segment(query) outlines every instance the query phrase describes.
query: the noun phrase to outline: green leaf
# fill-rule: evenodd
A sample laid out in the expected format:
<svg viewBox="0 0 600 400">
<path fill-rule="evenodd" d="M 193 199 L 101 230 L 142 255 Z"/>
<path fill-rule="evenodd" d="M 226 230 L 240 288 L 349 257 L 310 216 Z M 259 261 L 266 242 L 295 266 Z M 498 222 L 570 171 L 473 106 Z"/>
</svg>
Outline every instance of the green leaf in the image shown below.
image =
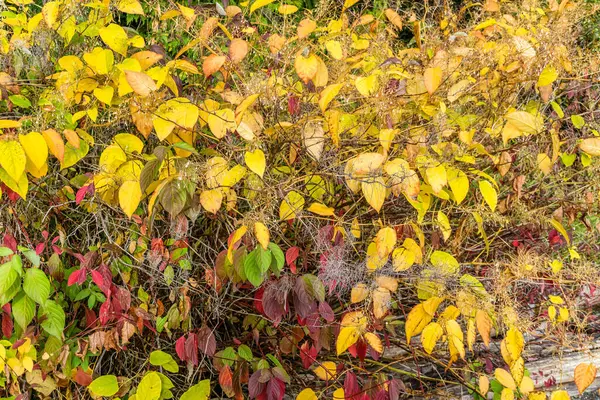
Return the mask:
<svg viewBox="0 0 600 400">
<path fill-rule="evenodd" d="M 34 250 L 19 246 L 19 250 L 34 266 L 39 267 L 40 265 L 40 258 Z"/>
<path fill-rule="evenodd" d="M 285 256 L 283 252 L 278 245 L 272 242 L 268 244 L 268 248 L 271 252 L 272 255 L 271 268 L 277 275 L 282 270 L 285 263 Z"/>
<path fill-rule="evenodd" d="M 159 400 L 162 390 L 162 384 L 160 376 L 155 372 L 151 372 L 146 374 L 140 382 L 137 389 L 136 394 L 136 398 L 147 400 Z"/>
<path fill-rule="evenodd" d="M 25 292 L 21 291 L 15 298 L 12 303 L 12 311 L 14 318 L 16 322 L 21 328 L 24 331 L 33 319 L 35 315 L 35 303 Z"/>
<path fill-rule="evenodd" d="M 250 362 L 254 359 L 251 349 L 246 345 L 243 344 L 239 346 L 237 351 L 239 356 L 245 360 Z"/>
<path fill-rule="evenodd" d="M 12 250 L 10 248 L 4 247 L 0 247 L 0 257 L 3 257 L 8 256 L 14 254 Z"/>
<path fill-rule="evenodd" d="M 456 273 L 460 266 L 457 260 L 450 254 L 443 251 L 439 251 L 435 250 L 430 257 L 430 261 L 432 265 L 441 271 L 449 273 Z"/>
<path fill-rule="evenodd" d="M 176 373 L 179 371 L 179 367 L 177 363 L 170 354 L 164 352 L 159 350 L 153 351 L 150 355 L 150 363 L 155 366 L 161 366 L 166 370 L 170 372 Z"/>
<path fill-rule="evenodd" d="M 106 376 L 101 376 L 92 381 L 88 388 L 91 393 L 97 396 L 101 396 L 110 397 L 117 393 L 119 389 L 118 382 L 116 376 L 112 375 L 104 375 Z"/>
<path fill-rule="evenodd" d="M 198 154 L 197 150 L 192 146 L 189 144 L 185 142 L 178 142 L 174 144 L 173 147 L 181 149 L 192 153 L 193 154 Z"/>
<path fill-rule="evenodd" d="M 226 365 L 233 366 L 237 358 L 235 350 L 231 347 L 226 347 L 221 353 L 221 359 L 222 363 Z"/>
<path fill-rule="evenodd" d="M 210 393 L 210 380 L 204 380 L 191 387 L 181 396 L 180 400 L 208 400 Z"/>
<path fill-rule="evenodd" d="M 257 247 L 245 257 L 244 262 L 244 272 L 249 282 L 253 284 L 256 287 L 260 286 L 264 279 L 263 273 L 257 261 L 259 254 L 258 252 L 261 247 Z"/>
<path fill-rule="evenodd" d="M 259 266 L 262 274 L 263 274 L 268 271 L 269 268 L 271 263 L 272 255 L 270 250 L 265 250 L 260 246 L 257 247 L 258 253 L 256 259 Z"/>
<path fill-rule="evenodd" d="M 0 296 L 4 296 L 5 294 L 9 292 L 9 289 L 18 278 L 19 276 L 18 272 L 13 268 L 13 261 L 4 264 L 0 266 Z"/>
<path fill-rule="evenodd" d="M 56 337 L 60 339 L 65 326 L 65 314 L 61 306 L 55 302 L 51 300 L 47 300 L 40 309 L 38 314 L 38 318 L 45 317 L 45 320 L 41 324 L 44 330 L 51 335 Z"/>
<path fill-rule="evenodd" d="M 31 107 L 31 102 L 25 96 L 21 95 L 11 95 L 10 97 L 9 95 L 9 100 L 15 105 L 22 108 L 27 108 Z"/>
<path fill-rule="evenodd" d="M 586 122 L 585 122 L 584 118 L 579 115 L 573 115 L 569 118 L 571 118 L 571 121 L 576 129 L 580 129 L 584 126 Z"/>
<path fill-rule="evenodd" d="M 29 268 L 25 275 L 23 283 L 23 289 L 28 296 L 38 304 L 42 304 L 48 299 L 51 292 L 51 287 L 49 279 L 42 270 L 35 268 Z"/>
<path fill-rule="evenodd" d="M 325 300 L 325 289 L 323 284 L 319 278 L 314 275 L 310 274 L 304 274 L 303 278 L 306 287 L 308 291 L 317 301 L 322 302 Z"/>
</svg>

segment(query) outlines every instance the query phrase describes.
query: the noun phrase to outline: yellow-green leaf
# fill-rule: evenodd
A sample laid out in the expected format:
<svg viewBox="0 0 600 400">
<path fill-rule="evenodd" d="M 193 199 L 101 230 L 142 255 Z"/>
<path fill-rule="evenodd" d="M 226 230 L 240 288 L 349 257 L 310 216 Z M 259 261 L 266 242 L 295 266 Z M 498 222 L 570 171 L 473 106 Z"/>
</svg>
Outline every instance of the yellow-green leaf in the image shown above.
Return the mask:
<svg viewBox="0 0 600 400">
<path fill-rule="evenodd" d="M 304 207 L 305 201 L 302 195 L 295 191 L 290 191 L 285 197 L 282 201 L 280 205 L 279 214 L 281 220 L 287 220 L 294 219 L 299 211 L 301 211 Z"/>
<path fill-rule="evenodd" d="M 492 211 L 496 211 L 495 210 L 497 203 L 497 193 L 494 187 L 489 181 L 485 180 L 481 180 L 479 183 L 479 189 L 486 203 Z"/>
<path fill-rule="evenodd" d="M 99 32 L 102 41 L 114 51 L 124 56 L 124 58 L 127 54 L 128 42 L 128 36 L 123 27 L 114 23 L 100 29 Z"/>
<path fill-rule="evenodd" d="M 538 87 L 541 87 L 549 85 L 553 83 L 558 77 L 558 73 L 555 68 L 551 65 L 547 65 L 543 70 L 538 79 Z"/>
<path fill-rule="evenodd" d="M 15 182 L 18 182 L 25 171 L 27 158 L 24 150 L 20 143 L 14 140 L 0 141 L 0 165 Z"/>
</svg>

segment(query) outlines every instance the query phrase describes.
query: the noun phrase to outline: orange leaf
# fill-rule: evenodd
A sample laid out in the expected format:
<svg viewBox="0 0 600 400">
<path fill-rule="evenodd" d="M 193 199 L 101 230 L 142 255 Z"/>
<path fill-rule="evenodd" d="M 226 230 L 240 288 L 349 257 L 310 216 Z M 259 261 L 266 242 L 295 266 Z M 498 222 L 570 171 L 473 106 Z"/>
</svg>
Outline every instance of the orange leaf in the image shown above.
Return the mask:
<svg viewBox="0 0 600 400">
<path fill-rule="evenodd" d="M 574 380 L 580 394 L 584 392 L 587 387 L 595 380 L 597 369 L 594 364 L 581 363 L 575 368 L 574 373 Z"/>
<path fill-rule="evenodd" d="M 43 130 L 42 134 L 48 146 L 50 152 L 62 163 L 64 158 L 65 148 L 64 142 L 59 134 L 53 129 L 48 129 L 44 131 Z"/>
<path fill-rule="evenodd" d="M 297 29 L 298 39 L 302 39 L 308 36 L 316 29 L 317 25 L 315 21 L 308 19 L 303 19 L 299 24 Z"/>
<path fill-rule="evenodd" d="M 229 57 L 233 63 L 237 63 L 243 60 L 247 54 L 249 49 L 246 41 L 242 39 L 236 38 L 231 41 L 229 48 Z"/>
<path fill-rule="evenodd" d="M 141 72 L 127 70 L 123 72 L 127 81 L 135 93 L 143 97 L 147 96 L 154 91 L 158 89 L 153 79 L 145 73 Z"/>
<path fill-rule="evenodd" d="M 209 77 L 221 69 L 226 60 L 226 56 L 219 56 L 214 54 L 210 54 L 204 61 L 202 66 L 205 77 Z"/>
</svg>

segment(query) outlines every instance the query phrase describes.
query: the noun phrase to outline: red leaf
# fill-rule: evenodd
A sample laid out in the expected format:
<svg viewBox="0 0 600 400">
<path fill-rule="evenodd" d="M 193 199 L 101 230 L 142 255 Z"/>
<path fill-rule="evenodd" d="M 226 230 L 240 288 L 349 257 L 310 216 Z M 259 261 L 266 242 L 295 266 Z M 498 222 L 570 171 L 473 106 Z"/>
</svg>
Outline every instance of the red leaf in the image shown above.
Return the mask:
<svg viewBox="0 0 600 400">
<path fill-rule="evenodd" d="M 300 348 L 300 357 L 302 361 L 304 369 L 307 369 L 316 361 L 317 351 L 315 347 L 310 345 L 306 340 Z"/>
<path fill-rule="evenodd" d="M 185 353 L 187 361 L 191 362 L 193 365 L 198 366 L 198 342 L 197 335 L 191 332 L 185 342 Z"/>
<path fill-rule="evenodd" d="M 255 294 L 253 304 L 254 302 L 254 306 L 258 312 L 264 315 L 265 315 L 263 304 L 264 288 L 264 286 L 257 290 Z"/>
<path fill-rule="evenodd" d="M 296 261 L 299 256 L 299 247 L 295 246 L 294 247 L 290 247 L 286 252 L 285 259 L 286 257 L 286 263 L 290 266 Z"/>
<path fill-rule="evenodd" d="M 99 316 L 101 325 L 105 326 L 109 321 L 111 319 L 112 313 L 112 303 L 110 298 L 108 298 L 101 306 L 99 312 Z"/>
<path fill-rule="evenodd" d="M 85 312 L 86 322 L 86 327 L 90 328 L 94 326 L 95 325 L 98 318 L 97 319 L 96 313 L 92 310 L 86 307 L 84 308 Z"/>
<path fill-rule="evenodd" d="M 3 312 L 2 315 L 2 333 L 4 337 L 10 338 L 12 335 L 13 330 L 14 326 L 12 318 L 10 314 L 11 313 Z"/>
<path fill-rule="evenodd" d="M 262 374 L 261 370 L 257 370 L 250 376 L 248 384 L 248 392 L 250 398 L 258 398 L 266 389 L 266 384 L 261 382 L 260 379 Z"/>
<path fill-rule="evenodd" d="M 89 185 L 85 185 L 87 186 L 82 186 L 76 193 L 75 200 L 76 198 L 76 205 L 79 205 L 83 200 L 88 191 Z"/>
<path fill-rule="evenodd" d="M 78 367 L 76 372 L 73 378 L 74 381 L 79 384 L 86 387 L 92 382 L 92 376 L 84 372 L 81 368 L 82 367 Z"/>
<path fill-rule="evenodd" d="M 185 352 L 185 344 L 186 340 L 185 335 L 182 335 L 175 343 L 175 349 L 178 356 L 182 361 L 187 361 L 187 360 Z"/>
<path fill-rule="evenodd" d="M 232 397 L 234 394 L 233 388 L 232 373 L 230 367 L 226 364 L 225 367 L 221 369 L 219 376 L 219 383 L 223 391 L 228 397 Z"/>
<path fill-rule="evenodd" d="M 285 392 L 285 383 L 281 380 L 273 376 L 269 381 L 267 385 L 267 400 L 282 400 L 284 396 Z"/>
<path fill-rule="evenodd" d="M 3 246 L 6 247 L 10 248 L 13 252 L 16 252 L 17 248 L 17 244 L 16 240 L 13 235 L 9 234 L 11 233 L 7 233 L 4 235 L 3 242 Z"/>
<path fill-rule="evenodd" d="M 327 302 L 321 302 L 319 305 L 319 312 L 321 316 L 322 317 L 328 322 L 333 322 L 335 318 L 333 310 Z"/>
<path fill-rule="evenodd" d="M 290 96 L 288 99 L 288 111 L 290 115 L 295 115 L 299 113 L 300 111 L 300 100 L 295 96 Z"/>
<path fill-rule="evenodd" d="M 81 268 L 81 269 L 73 271 L 70 275 L 68 279 L 68 286 L 72 286 L 74 284 L 82 284 L 86 279 L 86 270 L 85 268 Z"/>
<path fill-rule="evenodd" d="M 360 393 L 360 387 L 359 387 L 356 375 L 350 371 L 346 373 L 346 376 L 344 382 L 344 391 L 345 399 L 350 399 Z"/>
<path fill-rule="evenodd" d="M 205 325 L 198 331 L 198 336 L 199 350 L 204 354 L 211 357 L 215 354 L 216 348 L 216 341 L 215 336 L 211 329 Z"/>
</svg>

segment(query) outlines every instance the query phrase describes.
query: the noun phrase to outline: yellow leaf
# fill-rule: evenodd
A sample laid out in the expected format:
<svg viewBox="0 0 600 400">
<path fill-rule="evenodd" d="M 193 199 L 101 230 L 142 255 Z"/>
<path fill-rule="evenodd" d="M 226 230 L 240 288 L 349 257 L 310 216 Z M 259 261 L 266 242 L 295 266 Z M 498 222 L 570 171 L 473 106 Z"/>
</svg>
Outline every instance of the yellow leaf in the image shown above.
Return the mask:
<svg viewBox="0 0 600 400">
<path fill-rule="evenodd" d="M 321 111 L 324 113 L 327 107 L 332 100 L 336 97 L 340 90 L 343 86 L 343 82 L 339 84 L 333 84 L 328 86 L 323 89 L 320 95 L 319 104 Z"/>
<path fill-rule="evenodd" d="M 326 47 L 328 53 L 333 59 L 338 60 L 342 60 L 344 57 L 343 49 L 341 43 L 338 41 L 334 40 L 330 40 L 326 42 L 325 43 L 325 49 Z"/>
<path fill-rule="evenodd" d="M 489 181 L 485 180 L 481 180 L 479 183 L 479 189 L 485 201 L 492 211 L 496 211 L 495 210 L 497 203 L 497 193 L 495 189 Z"/>
<path fill-rule="evenodd" d="M 351 7 L 359 1 L 360 0 L 345 0 L 342 8 L 342 12 Z"/>
<path fill-rule="evenodd" d="M 399 14 L 395 11 L 389 8 L 385 10 L 385 12 L 386 18 L 395 26 L 400 30 L 401 30 L 403 25 L 402 23 L 402 19 Z"/>
<path fill-rule="evenodd" d="M 380 319 L 384 317 L 387 313 L 389 311 L 389 307 L 391 303 L 391 296 L 390 291 L 384 288 L 380 287 L 374 290 L 373 295 L 373 310 L 375 318 Z"/>
<path fill-rule="evenodd" d="M 423 330 L 421 336 L 421 342 L 425 351 L 429 354 L 431 354 L 438 340 L 442 337 L 443 333 L 443 329 L 441 325 L 435 322 L 431 322 Z"/>
<path fill-rule="evenodd" d="M 332 397 L 333 397 L 333 400 L 344 400 L 345 398 L 344 388 L 339 388 L 335 390 Z"/>
<path fill-rule="evenodd" d="M 469 80 L 463 79 L 452 86 L 448 91 L 447 97 L 448 101 L 452 103 L 468 92 L 468 88 L 473 84 Z"/>
<path fill-rule="evenodd" d="M 442 81 L 442 69 L 439 67 L 430 67 L 425 70 L 424 75 L 424 83 L 426 89 L 430 95 L 434 93 L 440 85 Z"/>
<path fill-rule="evenodd" d="M 464 359 L 465 358 L 464 337 L 463 333 L 458 323 L 453 319 L 451 319 L 446 321 L 445 327 L 448 338 L 448 342 L 451 358 L 453 360 L 457 359 L 457 355 Z"/>
<path fill-rule="evenodd" d="M 18 194 L 22 199 L 26 199 L 26 195 L 28 190 L 28 181 L 27 177 L 25 173 L 21 174 L 20 179 L 16 181 L 11 177 L 8 174 L 3 168 L 0 168 L 0 181 L 4 182 L 9 188 Z"/>
<path fill-rule="evenodd" d="M 392 228 L 388 227 L 384 227 L 379 230 L 374 240 L 377 247 L 378 255 L 383 258 L 388 256 L 392 251 L 396 244 L 397 238 L 396 231 Z"/>
<path fill-rule="evenodd" d="M 274 2 L 276 0 L 257 0 L 251 5 L 250 10 L 250 14 L 251 14 L 258 9 Z"/>
<path fill-rule="evenodd" d="M 320 379 L 325 380 L 332 380 L 337 374 L 337 368 L 335 363 L 331 361 L 324 361 L 316 368 L 313 371 Z"/>
<path fill-rule="evenodd" d="M 125 213 L 130 218 L 136 210 L 140 202 L 142 196 L 142 192 L 138 181 L 125 181 L 121 186 L 118 193 L 120 207 Z"/>
<path fill-rule="evenodd" d="M 251 152 L 247 151 L 244 156 L 245 162 L 247 166 L 250 170 L 258 175 L 263 178 L 266 166 L 266 161 L 265 156 L 263 150 L 257 149 Z"/>
<path fill-rule="evenodd" d="M 535 386 L 533 381 L 530 377 L 526 376 L 524 376 L 519 386 L 519 391 L 525 395 L 526 395 L 531 392 L 535 389 Z"/>
<path fill-rule="evenodd" d="M 591 138 L 583 139 L 580 143 L 579 145 L 580 149 L 586 153 L 591 156 L 600 156 L 600 137 L 593 137 Z M 0 123 L 2 122 L 1 120 Z"/>
<path fill-rule="evenodd" d="M 224 137 L 228 131 L 233 131 L 236 127 L 234 110 L 227 108 L 218 110 L 217 110 L 209 114 L 208 119 L 208 124 L 211 131 L 216 138 L 220 139 Z"/>
<path fill-rule="evenodd" d="M 21 122 L 13 120 L 8 120 L 0 119 L 0 129 L 17 128 L 21 126 Z"/>
<path fill-rule="evenodd" d="M 298 9 L 299 8 L 294 5 L 287 5 L 283 4 L 279 6 L 278 11 L 279 13 L 283 15 L 287 15 L 295 13 Z"/>
<path fill-rule="evenodd" d="M 348 348 L 357 342 L 361 334 L 360 330 L 356 327 L 342 327 L 336 341 L 336 347 L 337 355 L 339 355 L 346 351 Z"/>
<path fill-rule="evenodd" d="M 59 14 L 60 2 L 52 1 L 43 5 L 42 11 L 42 15 L 46 24 L 49 28 L 53 28 L 58 18 Z"/>
<path fill-rule="evenodd" d="M 257 239 L 260 244 L 264 250 L 267 250 L 270 240 L 270 234 L 268 229 L 264 224 L 260 222 L 256 222 L 254 225 L 254 232 Z"/>
<path fill-rule="evenodd" d="M 499 383 L 503 385 L 504 387 L 514 391 L 517 387 L 515 382 L 513 378 L 509 372 L 504 369 L 498 367 L 495 371 L 495 376 Z"/>
<path fill-rule="evenodd" d="M 524 363 L 524 358 L 520 357 L 514 361 L 513 362 L 510 366 L 510 370 L 511 374 L 514 379 L 516 384 L 520 385 L 524 376 L 524 372 L 525 368 Z"/>
<path fill-rule="evenodd" d="M 378 213 L 383 205 L 386 195 L 386 187 L 385 182 L 381 176 L 378 177 L 365 179 L 361 184 L 362 193 L 367 201 Z"/>
<path fill-rule="evenodd" d="M 541 153 L 537 155 L 537 164 L 538 168 L 542 171 L 544 175 L 549 175 L 552 171 L 552 169 L 553 163 L 549 156 L 545 153 Z"/>
<path fill-rule="evenodd" d="M 39 132 L 30 132 L 29 134 L 23 135 L 19 134 L 19 141 L 27 156 L 27 157 L 33 164 L 37 169 L 42 169 L 46 162 L 48 155 L 48 147 L 44 138 Z"/>
<path fill-rule="evenodd" d="M 299 53 L 296 58 L 294 64 L 296 72 L 302 81 L 306 84 L 315 77 L 318 71 L 319 67 L 319 60 L 314 54 L 310 54 L 306 57 L 301 53 Z"/>
<path fill-rule="evenodd" d="M 508 388 L 504 388 L 501 393 L 500 400 L 514 400 L 515 398 L 514 392 L 513 390 Z"/>
<path fill-rule="evenodd" d="M 477 310 L 475 318 L 477 329 L 483 340 L 486 347 L 489 347 L 491 330 L 491 320 L 489 317 L 487 312 L 482 310 Z"/>
<path fill-rule="evenodd" d="M 297 35 L 299 39 L 302 39 L 308 36 L 315 30 L 317 26 L 316 22 L 310 19 L 306 18 L 301 21 L 298 25 L 297 30 Z"/>
<path fill-rule="evenodd" d="M 429 303 L 427 309 L 423 302 L 417 305 L 408 314 L 405 325 L 405 330 L 407 341 L 409 344 L 411 337 L 420 334 L 423 330 L 431 321 L 435 312 L 441 301 L 437 301 L 438 298 L 434 297 L 428 300 L 437 299 Z"/>
<path fill-rule="evenodd" d="M 98 30 L 102 41 L 114 51 L 126 57 L 127 53 L 128 43 L 128 38 L 127 34 L 123 28 L 119 25 L 113 23 Z"/>
<path fill-rule="evenodd" d="M 380 338 L 376 335 L 374 333 L 369 332 L 365 333 L 364 338 L 367 342 L 374 350 L 380 354 L 383 353 L 383 345 Z"/>
<path fill-rule="evenodd" d="M 299 193 L 295 191 L 290 191 L 285 197 L 282 201 L 280 205 L 279 214 L 280 220 L 287 220 L 294 219 L 299 211 L 303 210 L 305 202 L 303 196 Z"/>
<path fill-rule="evenodd" d="M 543 119 L 541 115 L 535 116 L 527 112 L 523 111 L 515 111 L 510 113 L 505 116 L 506 120 L 520 132 L 526 134 L 535 134 L 539 132 L 543 129 Z"/>
<path fill-rule="evenodd" d="M 355 85 L 360 94 L 365 97 L 368 97 L 378 92 L 379 88 L 379 80 L 377 75 L 373 74 L 366 77 L 360 77 L 355 80 Z"/>
<path fill-rule="evenodd" d="M 506 348 L 508 352 L 511 359 L 516 361 L 521 355 L 522 351 L 524 347 L 524 338 L 521 332 L 516 328 L 512 326 L 507 333 L 505 339 Z"/>
<path fill-rule="evenodd" d="M 303 390 L 297 395 L 296 400 L 318 400 L 318 398 L 313 390 L 309 388 L 307 388 Z"/>
<path fill-rule="evenodd" d="M 538 87 L 541 87 L 549 85 L 553 83 L 558 77 L 558 73 L 555 68 L 551 65 L 547 65 L 543 70 L 538 79 L 538 84 L 537 82 Z"/>
<path fill-rule="evenodd" d="M 357 218 L 354 218 L 351 224 L 351 232 L 354 237 L 358 239 L 361 237 L 361 232 L 360 225 Z"/>
<path fill-rule="evenodd" d="M 442 234 L 444 241 L 448 240 L 448 239 L 451 235 L 452 230 L 451 229 L 450 223 L 448 217 L 442 211 L 438 211 L 437 216 L 437 221 L 440 228 L 442 232 Z"/>
<path fill-rule="evenodd" d="M 362 283 L 359 283 L 352 288 L 351 293 L 351 303 L 357 303 L 361 302 L 367 298 L 370 292 L 369 289 L 366 284 Z"/>
<path fill-rule="evenodd" d="M 166 139 L 171 133 L 175 127 L 188 130 L 192 130 L 198 119 L 199 113 L 198 107 L 190 102 L 190 100 L 185 98 L 174 98 L 160 105 L 157 110 L 152 116 L 153 125 L 160 140 Z"/>
<path fill-rule="evenodd" d="M 567 391 L 565 390 L 556 390 L 558 391 L 554 391 L 551 395 L 551 399 L 549 400 L 570 400 L 570 397 Z"/>
<path fill-rule="evenodd" d="M 105 86 L 103 87 L 94 89 L 93 93 L 96 98 L 103 103 L 104 103 L 110 106 L 111 104 L 114 93 L 114 88 L 110 86 Z"/>
<path fill-rule="evenodd" d="M 347 165 L 351 173 L 360 175 L 367 174 L 373 172 L 381 167 L 385 158 L 385 156 L 379 153 L 364 153 L 349 161 Z"/>
<path fill-rule="evenodd" d="M 117 9 L 120 11 L 125 13 L 132 14 L 144 15 L 144 12 L 142 7 L 138 0 L 119 0 L 117 4 Z"/>
<path fill-rule="evenodd" d="M 204 209 L 211 213 L 216 214 L 218 211 L 220 209 L 223 197 L 221 189 L 211 189 L 209 190 L 205 190 L 200 193 L 200 202 Z"/>
<path fill-rule="evenodd" d="M 233 252 L 237 243 L 240 241 L 247 231 L 247 225 L 243 225 L 235 231 L 230 237 L 228 244 L 227 258 L 232 264 L 233 262 Z"/>
<path fill-rule="evenodd" d="M 527 399 L 530 400 L 546 400 L 547 398 L 546 393 L 542 392 L 531 392 L 530 394 L 529 392 Z"/>
<path fill-rule="evenodd" d="M 413 265 L 415 261 L 415 254 L 410 250 L 404 247 L 399 247 L 394 250 L 392 256 L 394 271 L 398 272 L 405 271 Z"/>
<path fill-rule="evenodd" d="M 490 383 L 488 378 L 484 375 L 480 375 L 478 381 L 479 385 L 479 394 L 483 395 L 484 399 L 487 396 L 485 396 L 488 392 L 490 387 Z"/>
<path fill-rule="evenodd" d="M 331 207 L 327 207 L 326 205 L 320 203 L 314 202 L 307 209 L 307 211 L 323 216 L 334 216 L 335 209 Z"/>
<path fill-rule="evenodd" d="M 21 144 L 14 140 L 0 140 L 0 166 L 5 170 L 9 177 L 13 179 L 15 182 L 19 182 L 20 178 L 24 174 L 27 160 L 26 154 Z"/>
<path fill-rule="evenodd" d="M 431 186 L 434 193 L 437 194 L 441 192 L 443 188 L 447 184 L 448 180 L 447 175 L 447 171 L 444 165 L 441 164 L 435 167 L 426 168 L 425 173 L 428 181 Z"/>
<path fill-rule="evenodd" d="M 597 369 L 595 365 L 586 363 L 581 363 L 574 369 L 574 380 L 580 394 L 582 394 L 585 390 L 594 381 L 596 377 Z"/>
<path fill-rule="evenodd" d="M 157 89 L 156 82 L 146 74 L 142 72 L 139 72 L 127 70 L 123 72 L 128 83 L 136 94 L 145 97 Z"/>
</svg>

